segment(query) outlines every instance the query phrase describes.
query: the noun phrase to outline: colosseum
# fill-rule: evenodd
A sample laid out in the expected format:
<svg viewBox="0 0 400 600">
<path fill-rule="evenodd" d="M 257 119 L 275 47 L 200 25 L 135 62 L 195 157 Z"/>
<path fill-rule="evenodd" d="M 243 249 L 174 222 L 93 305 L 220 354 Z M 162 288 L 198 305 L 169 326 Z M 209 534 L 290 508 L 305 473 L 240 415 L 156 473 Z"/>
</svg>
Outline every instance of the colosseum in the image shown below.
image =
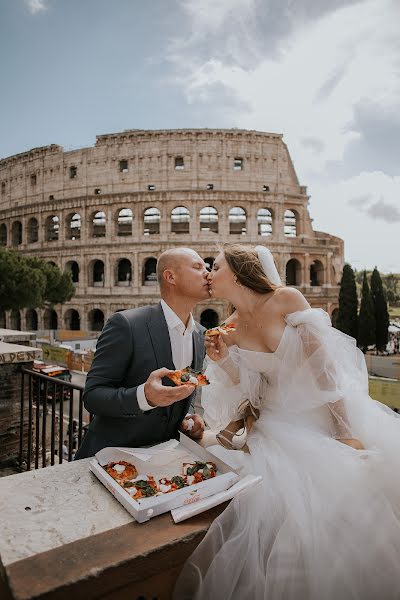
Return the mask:
<svg viewBox="0 0 400 600">
<path fill-rule="evenodd" d="M 190 129 L 186 130 L 133 130 L 97 136 L 95 146 L 66 152 L 58 144 L 38 148 L 0 160 L 0 245 L 15 248 L 27 254 L 39 256 L 70 271 L 76 290 L 74 298 L 61 306 L 0 312 L 0 327 L 33 330 L 61 329 L 99 331 L 110 314 L 119 310 L 158 302 L 159 292 L 155 272 L 157 258 L 163 250 L 172 246 L 192 246 L 210 265 L 216 253 L 216 242 L 227 241 L 267 245 L 273 253 L 282 278 L 302 291 L 313 307 L 322 307 L 334 318 L 337 311 L 339 285 L 343 264 L 343 240 L 313 229 L 308 207 L 307 188 L 299 184 L 289 152 L 280 134 L 241 130 Z M 195 317 L 208 327 L 223 319 L 226 307 L 222 301 L 211 300 L 196 305 Z"/>
</svg>

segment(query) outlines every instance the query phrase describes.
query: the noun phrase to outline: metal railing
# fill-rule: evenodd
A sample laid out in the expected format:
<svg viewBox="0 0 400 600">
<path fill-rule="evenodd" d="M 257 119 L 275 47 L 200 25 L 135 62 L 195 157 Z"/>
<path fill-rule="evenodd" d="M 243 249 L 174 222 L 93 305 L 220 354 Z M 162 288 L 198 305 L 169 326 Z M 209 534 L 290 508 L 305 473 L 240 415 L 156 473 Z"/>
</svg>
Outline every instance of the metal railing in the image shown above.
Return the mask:
<svg viewBox="0 0 400 600">
<path fill-rule="evenodd" d="M 82 440 L 84 427 L 83 387 L 55 377 L 51 377 L 26 368 L 21 368 L 21 375 L 20 430 L 19 453 L 19 468 L 25 470 L 36 469 L 56 464 L 56 457 L 60 464 L 65 460 L 71 461 Z M 74 407 L 77 407 L 77 418 L 75 418 Z"/>
</svg>

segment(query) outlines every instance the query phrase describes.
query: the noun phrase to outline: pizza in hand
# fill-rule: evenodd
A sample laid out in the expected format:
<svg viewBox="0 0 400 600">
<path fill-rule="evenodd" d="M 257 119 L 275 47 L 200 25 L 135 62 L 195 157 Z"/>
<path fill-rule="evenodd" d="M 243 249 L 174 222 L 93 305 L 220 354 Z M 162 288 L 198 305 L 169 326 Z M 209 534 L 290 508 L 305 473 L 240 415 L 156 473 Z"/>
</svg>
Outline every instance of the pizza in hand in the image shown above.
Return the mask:
<svg viewBox="0 0 400 600">
<path fill-rule="evenodd" d="M 211 384 L 205 375 L 199 371 L 194 371 L 191 367 L 187 367 L 181 370 L 170 371 L 166 376 L 174 382 L 178 386 L 183 385 L 188 383 L 192 384 L 196 386 L 203 386 Z"/>
<path fill-rule="evenodd" d="M 229 334 L 227 333 L 236 331 L 236 324 L 234 323 L 230 323 L 228 324 L 224 323 L 216 327 L 206 330 L 205 335 L 208 336 L 213 336 L 221 334 Z"/>
</svg>

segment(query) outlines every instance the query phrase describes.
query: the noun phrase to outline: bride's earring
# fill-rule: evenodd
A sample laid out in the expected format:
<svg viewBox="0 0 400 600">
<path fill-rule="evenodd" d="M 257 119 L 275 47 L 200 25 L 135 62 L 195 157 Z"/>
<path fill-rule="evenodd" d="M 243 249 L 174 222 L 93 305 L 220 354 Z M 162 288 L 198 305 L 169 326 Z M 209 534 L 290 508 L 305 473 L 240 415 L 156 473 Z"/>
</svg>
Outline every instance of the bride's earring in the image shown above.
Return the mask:
<svg viewBox="0 0 400 600">
<path fill-rule="evenodd" d="M 234 283 L 239 286 L 242 287 L 242 285 L 238 280 L 236 274 L 233 279 Z"/>
</svg>

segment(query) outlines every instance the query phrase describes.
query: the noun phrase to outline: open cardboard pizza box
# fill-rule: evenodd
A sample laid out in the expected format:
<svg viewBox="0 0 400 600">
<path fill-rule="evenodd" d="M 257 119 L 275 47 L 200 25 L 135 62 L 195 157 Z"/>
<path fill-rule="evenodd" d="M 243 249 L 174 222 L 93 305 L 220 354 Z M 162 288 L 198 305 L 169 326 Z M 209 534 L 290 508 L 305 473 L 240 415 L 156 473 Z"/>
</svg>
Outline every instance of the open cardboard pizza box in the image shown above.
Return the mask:
<svg viewBox="0 0 400 600">
<path fill-rule="evenodd" d="M 105 448 L 98 452 L 90 462 L 90 469 L 94 474 L 134 518 L 140 523 L 148 520 L 153 517 L 171 510 L 175 521 L 178 522 L 223 502 L 248 485 L 255 485 L 261 478 L 246 479 L 239 481 L 239 474 L 230 466 L 182 433 L 180 433 L 180 441 L 174 439 L 148 448 L 117 448 L 111 447 Z M 136 466 L 139 475 L 153 475 L 156 480 L 165 477 L 169 478 L 182 473 L 182 464 L 188 462 L 193 463 L 197 460 L 203 462 L 213 462 L 217 468 L 216 476 L 194 485 L 189 486 L 164 494 L 136 500 L 106 472 L 103 467 L 110 462 L 116 462 L 122 460 L 130 462 Z"/>
</svg>

